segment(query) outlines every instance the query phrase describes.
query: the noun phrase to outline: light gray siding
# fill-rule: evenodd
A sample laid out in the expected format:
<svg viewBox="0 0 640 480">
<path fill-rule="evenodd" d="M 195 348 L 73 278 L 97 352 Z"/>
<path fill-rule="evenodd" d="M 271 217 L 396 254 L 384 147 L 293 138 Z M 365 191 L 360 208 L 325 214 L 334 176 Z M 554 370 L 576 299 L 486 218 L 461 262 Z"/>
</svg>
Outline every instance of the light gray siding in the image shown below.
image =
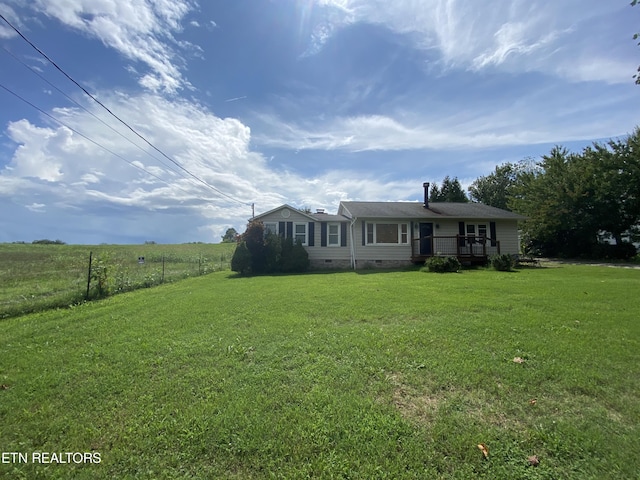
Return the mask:
<svg viewBox="0 0 640 480">
<path fill-rule="evenodd" d="M 354 226 L 354 250 L 357 268 L 363 268 L 368 266 L 385 265 L 398 265 L 411 263 L 411 221 L 406 219 L 391 218 L 379 219 L 372 218 L 368 219 L 359 219 Z M 386 245 L 366 244 L 366 225 L 365 228 L 365 240 L 363 243 L 363 223 L 399 223 L 404 223 L 408 224 L 408 244 Z"/>
<path fill-rule="evenodd" d="M 517 221 L 513 220 L 498 220 L 496 223 L 496 227 L 497 239 L 500 243 L 500 252 L 508 254 L 516 254 L 520 253 L 520 248 Z"/>
<path fill-rule="evenodd" d="M 350 241 L 348 229 L 348 222 L 327 220 L 327 222 L 316 221 L 308 216 L 294 209 L 287 208 L 289 216 L 285 218 L 281 213 L 285 208 L 283 207 L 258 218 L 263 224 L 270 223 L 276 223 L 278 226 L 278 234 L 283 235 L 283 233 L 279 230 L 283 221 L 286 229 L 286 222 L 299 223 L 307 223 L 307 244 L 305 248 L 308 253 L 311 264 L 315 268 L 348 268 L 350 265 Z M 327 224 L 334 223 L 341 225 L 343 222 L 347 224 L 346 246 L 336 246 L 332 245 L 322 246 L 322 222 Z M 309 242 L 310 238 L 309 231 L 309 223 L 313 223 L 313 241 Z M 284 236 L 287 236 L 285 229 Z M 309 245 L 311 242 L 313 246 Z"/>
<path fill-rule="evenodd" d="M 354 259 L 356 268 L 395 266 L 410 264 L 412 255 L 412 240 L 419 237 L 419 223 L 433 223 L 433 237 L 456 237 L 460 232 L 460 222 L 464 222 L 465 226 L 469 224 L 484 225 L 487 230 L 487 235 L 491 238 L 491 224 L 495 222 L 495 238 L 500 244 L 501 253 L 519 254 L 518 221 L 521 217 L 514 214 L 514 218 L 496 218 L 495 210 L 490 207 L 475 205 L 473 211 L 464 216 L 445 216 L 441 213 L 430 211 L 422 218 L 424 208 L 407 203 L 397 203 L 395 215 L 387 215 L 373 216 L 374 211 L 389 209 L 394 203 L 379 202 L 355 205 L 371 210 L 372 216 L 357 218 L 353 226 L 349 220 L 351 213 L 341 202 L 337 215 L 306 214 L 286 204 L 255 218 L 264 223 L 276 224 L 278 233 L 284 236 L 295 235 L 295 224 L 305 224 L 307 235 L 306 249 L 313 268 L 348 268 Z M 387 244 L 367 243 L 366 223 L 406 224 L 407 243 Z M 340 245 L 330 245 L 328 237 L 328 227 L 331 223 L 340 225 Z M 439 204 L 437 209 L 455 208 L 469 210 L 468 205 Z M 346 247 L 343 243 L 342 225 L 346 225 Z M 487 217 L 473 214 L 489 212 Z M 451 243 L 451 239 L 442 241 L 440 245 Z M 410 211 L 412 216 L 400 216 Z M 435 241 L 432 249 L 439 249 Z M 323 232 L 323 223 L 328 226 Z M 456 250 L 454 238 L 452 248 Z M 495 246 L 490 249 L 495 253 Z M 479 227 L 475 227 L 477 235 Z M 290 221 L 291 227 L 286 227 Z"/>
</svg>

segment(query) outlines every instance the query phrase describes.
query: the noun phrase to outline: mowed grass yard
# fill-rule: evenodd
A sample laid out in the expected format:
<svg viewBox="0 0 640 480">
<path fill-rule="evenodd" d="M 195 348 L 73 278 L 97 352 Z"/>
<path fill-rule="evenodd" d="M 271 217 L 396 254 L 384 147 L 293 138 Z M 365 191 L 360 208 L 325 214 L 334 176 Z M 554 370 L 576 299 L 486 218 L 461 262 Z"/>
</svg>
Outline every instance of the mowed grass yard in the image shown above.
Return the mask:
<svg viewBox="0 0 640 480">
<path fill-rule="evenodd" d="M 0 478 L 227 478 L 236 479 L 297 478 L 394 479 L 413 478 L 566 479 L 639 478 L 640 424 L 640 270 L 564 265 L 505 273 L 482 269 L 442 275 L 419 272 L 351 272 L 245 278 L 222 272 L 116 296 L 76 307 L 7 319 L 0 322 L 0 447 L 3 452 L 25 452 L 29 462 L 0 463 Z M 47 464 L 31 462 L 32 452 L 99 452 L 100 464 Z M 535 455 L 540 462 L 536 467 L 527 460 Z M 477 445 L 488 447 L 487 459 Z"/>
</svg>

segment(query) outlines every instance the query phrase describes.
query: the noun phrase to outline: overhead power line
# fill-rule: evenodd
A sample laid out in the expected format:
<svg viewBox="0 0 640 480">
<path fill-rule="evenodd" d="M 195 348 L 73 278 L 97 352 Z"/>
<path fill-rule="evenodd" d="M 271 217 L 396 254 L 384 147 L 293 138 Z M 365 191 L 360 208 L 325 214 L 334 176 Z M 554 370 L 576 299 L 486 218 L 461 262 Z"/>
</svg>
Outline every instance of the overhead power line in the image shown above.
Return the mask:
<svg viewBox="0 0 640 480">
<path fill-rule="evenodd" d="M 25 36 L 22 32 L 0 13 L 0 18 L 24 40 L 28 44 L 50 63 L 70 81 L 79 88 L 90 98 L 126 127 L 149 146 L 186 173 L 193 178 L 217 193 L 217 194 L 242 205 L 250 205 L 249 203 L 241 201 L 230 195 L 223 192 L 210 184 L 190 171 L 153 144 L 117 115 L 68 74 L 54 61 L 45 53 Z"/>
<path fill-rule="evenodd" d="M 184 173 L 176 169 L 159 158 L 153 155 L 138 144 L 107 123 L 81 104 L 72 98 L 29 65 L 24 62 L 5 47 L 2 49 L 15 60 L 41 79 L 75 105 L 90 115 L 119 136 L 130 143 L 144 153 L 160 163 L 172 171 L 186 178 L 192 179 L 184 175 Z"/>
<path fill-rule="evenodd" d="M 192 193 L 175 184 L 171 184 L 157 175 L 143 168 L 128 160 L 124 157 L 113 151 L 96 141 L 85 135 L 69 125 L 43 110 L 6 86 L 0 83 L 0 87 L 9 93 L 22 101 L 57 123 L 67 128 L 74 133 L 125 162 L 134 167 L 170 186 L 175 187 L 189 194 Z M 209 201 L 211 200 L 200 197 L 197 197 L 205 201 Z"/>
</svg>

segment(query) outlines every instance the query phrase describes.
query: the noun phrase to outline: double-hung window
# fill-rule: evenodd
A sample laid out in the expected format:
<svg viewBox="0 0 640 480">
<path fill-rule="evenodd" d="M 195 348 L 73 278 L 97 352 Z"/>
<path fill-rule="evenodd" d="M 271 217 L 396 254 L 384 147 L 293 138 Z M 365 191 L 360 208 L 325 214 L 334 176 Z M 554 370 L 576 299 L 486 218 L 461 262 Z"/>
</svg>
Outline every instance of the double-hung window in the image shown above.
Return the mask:
<svg viewBox="0 0 640 480">
<path fill-rule="evenodd" d="M 276 235 L 278 234 L 278 224 L 275 222 L 265 222 L 264 225 L 264 234 L 265 236 L 269 234 L 270 233 Z"/>
<path fill-rule="evenodd" d="M 370 245 L 383 245 L 408 244 L 408 223 L 367 223 L 366 236 L 366 243 Z"/>
<path fill-rule="evenodd" d="M 477 242 L 484 243 L 487 237 L 487 224 L 472 224 L 466 223 L 466 233 L 469 238 L 468 239 L 470 243 Z"/>
<path fill-rule="evenodd" d="M 293 239 L 294 243 L 300 243 L 303 245 L 307 245 L 307 223 L 294 223 L 294 235 Z"/>
<path fill-rule="evenodd" d="M 336 223 L 329 223 L 327 230 L 327 246 L 340 246 L 340 224 Z"/>
</svg>

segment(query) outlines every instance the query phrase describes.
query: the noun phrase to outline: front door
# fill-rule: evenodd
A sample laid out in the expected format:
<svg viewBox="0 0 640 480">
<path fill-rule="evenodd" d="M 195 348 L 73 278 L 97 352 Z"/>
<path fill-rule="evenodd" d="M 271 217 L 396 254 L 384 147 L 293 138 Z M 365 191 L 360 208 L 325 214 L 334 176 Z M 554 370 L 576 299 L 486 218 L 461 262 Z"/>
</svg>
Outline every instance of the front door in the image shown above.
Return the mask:
<svg viewBox="0 0 640 480">
<path fill-rule="evenodd" d="M 420 255 L 432 255 L 432 243 L 433 227 L 433 223 L 419 223 L 420 247 Z"/>
</svg>

